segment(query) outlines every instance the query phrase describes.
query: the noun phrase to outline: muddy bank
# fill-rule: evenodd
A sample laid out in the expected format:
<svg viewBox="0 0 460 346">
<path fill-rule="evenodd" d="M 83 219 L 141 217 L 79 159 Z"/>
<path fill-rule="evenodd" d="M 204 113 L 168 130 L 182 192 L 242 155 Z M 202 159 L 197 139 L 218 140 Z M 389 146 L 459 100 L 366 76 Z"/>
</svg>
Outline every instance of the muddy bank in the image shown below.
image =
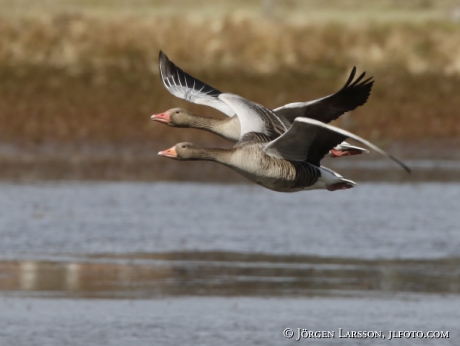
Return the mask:
<svg viewBox="0 0 460 346">
<path fill-rule="evenodd" d="M 121 146 L 106 145 L 64 146 L 52 145 L 23 148 L 3 145 L 0 151 L 0 179 L 20 181 L 63 180 L 158 181 L 184 181 L 238 183 L 250 183 L 245 179 L 226 167 L 210 162 L 184 162 L 158 157 L 156 153 L 174 143 L 152 142 L 145 143 L 132 143 Z M 408 175 L 391 161 L 375 153 L 343 158 L 324 158 L 322 164 L 357 182 L 372 181 L 403 182 L 434 181 L 460 181 L 460 150 L 460 146 L 457 140 L 416 142 L 398 141 L 383 147 L 394 155 L 402 159 L 412 170 L 412 174 Z M 221 140 L 202 145 L 229 147 L 232 145 Z"/>
</svg>

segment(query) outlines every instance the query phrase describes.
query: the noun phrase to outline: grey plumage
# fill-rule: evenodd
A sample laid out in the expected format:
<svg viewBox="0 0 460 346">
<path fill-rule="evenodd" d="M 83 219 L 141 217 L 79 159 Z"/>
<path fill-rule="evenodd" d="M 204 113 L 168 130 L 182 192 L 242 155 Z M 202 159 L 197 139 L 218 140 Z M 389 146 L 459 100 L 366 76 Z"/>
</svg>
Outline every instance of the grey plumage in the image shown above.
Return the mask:
<svg viewBox="0 0 460 346">
<path fill-rule="evenodd" d="M 252 121 L 253 125 L 257 122 L 264 122 L 256 128 L 252 127 L 249 131 L 255 129 L 259 132 L 263 132 L 275 138 L 286 131 L 292 124 L 295 118 L 301 116 L 313 118 L 324 122 L 328 122 L 339 117 L 343 113 L 354 109 L 367 101 L 373 84 L 372 77 L 363 81 L 364 72 L 355 81 L 356 69 L 354 67 L 345 85 L 337 93 L 312 101 L 291 103 L 275 109 L 268 114 L 264 109 L 259 114 L 254 113 L 255 117 Z M 223 93 L 215 88 L 191 76 L 175 65 L 164 53 L 160 51 L 160 72 L 164 86 L 174 95 L 192 102 L 206 105 L 216 108 L 232 118 L 228 119 L 219 119 L 203 117 L 195 115 L 180 120 L 180 127 L 187 127 L 198 128 L 210 131 L 230 141 L 237 142 L 247 131 L 241 133 L 240 119 L 235 114 L 235 110 L 223 101 L 221 96 Z M 179 116 L 172 117 L 168 125 L 173 126 L 178 126 Z M 354 147 L 354 153 L 367 152 L 364 148 Z M 346 151 L 346 143 L 342 147 L 338 147 L 334 150 L 341 152 Z M 199 117 L 200 121 L 192 119 Z"/>
<path fill-rule="evenodd" d="M 184 127 L 191 124 L 196 127 L 206 129 L 237 141 L 232 150 L 200 148 L 190 143 L 180 143 L 168 150 L 177 154 L 176 156 L 166 155 L 164 150 L 160 155 L 185 160 L 205 160 L 216 161 L 229 167 L 251 180 L 267 188 L 277 191 L 290 192 L 318 188 L 326 188 L 332 190 L 354 187 L 355 183 L 328 169 L 320 166 L 321 159 L 334 147 L 350 137 L 368 146 L 393 160 L 410 172 L 407 166 L 371 143 L 349 132 L 324 124 L 335 119 L 345 112 L 356 108 L 366 102 L 373 84 L 372 78 L 364 79 L 364 72 L 355 80 L 356 68 L 354 68 L 343 88 L 336 93 L 320 99 L 303 103 L 293 103 L 278 108 L 272 111 L 256 103 L 247 100 L 237 95 L 223 93 L 187 74 L 171 62 L 164 54 L 160 51 L 160 70 L 165 87 L 175 95 L 193 102 L 210 106 L 220 110 L 232 118 L 226 121 L 212 120 L 213 125 L 209 127 L 206 121 L 186 122 Z M 240 125 L 238 135 L 233 133 L 239 128 L 235 125 Z M 233 130 L 225 129 L 231 125 Z M 285 125 L 293 122 L 291 127 Z M 308 116 L 302 118 L 299 114 Z"/>
<path fill-rule="evenodd" d="M 296 117 L 307 117 L 328 123 L 346 112 L 353 110 L 362 105 L 366 102 L 370 94 L 373 84 L 372 77 L 364 80 L 365 73 L 362 73 L 355 81 L 356 69 L 354 66 L 346 83 L 337 93 L 312 101 L 291 103 L 274 109 L 273 112 L 285 127 L 289 127 L 293 122 Z M 175 96 L 189 101 L 193 103 L 207 105 L 221 111 L 225 114 L 231 117 L 235 116 L 235 111 L 221 100 L 221 96 L 222 92 L 188 74 L 174 64 L 164 53 L 160 51 L 159 64 L 160 72 L 164 86 Z M 238 133 L 231 133 L 230 135 L 228 130 L 221 126 L 221 131 L 225 131 L 224 138 L 237 140 L 244 134 Z M 231 123 L 239 121 L 237 119 L 233 119 Z M 262 113 L 263 118 L 268 119 Z M 267 126 L 267 132 L 271 130 Z M 220 131 L 212 131 L 218 134 Z"/>
</svg>

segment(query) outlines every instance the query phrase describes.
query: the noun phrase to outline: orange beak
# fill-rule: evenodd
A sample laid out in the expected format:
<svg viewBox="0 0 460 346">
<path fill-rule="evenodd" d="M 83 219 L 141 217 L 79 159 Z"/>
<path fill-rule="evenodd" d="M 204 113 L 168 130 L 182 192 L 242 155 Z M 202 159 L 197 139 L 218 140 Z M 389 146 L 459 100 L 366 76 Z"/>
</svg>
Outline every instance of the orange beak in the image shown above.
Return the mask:
<svg viewBox="0 0 460 346">
<path fill-rule="evenodd" d="M 171 120 L 170 116 L 168 112 L 162 112 L 164 113 L 155 114 L 151 116 L 151 120 L 160 122 L 168 124 Z"/>
<path fill-rule="evenodd" d="M 172 158 L 177 158 L 176 147 L 177 146 L 174 146 L 166 150 L 158 152 L 158 155 L 161 156 Z"/>
</svg>

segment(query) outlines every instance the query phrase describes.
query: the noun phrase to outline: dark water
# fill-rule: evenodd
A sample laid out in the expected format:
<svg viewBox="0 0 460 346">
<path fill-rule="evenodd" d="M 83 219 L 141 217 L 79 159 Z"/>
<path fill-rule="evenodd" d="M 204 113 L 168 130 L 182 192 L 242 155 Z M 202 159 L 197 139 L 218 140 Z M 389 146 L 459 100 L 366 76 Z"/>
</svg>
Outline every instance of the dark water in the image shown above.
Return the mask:
<svg viewBox="0 0 460 346">
<path fill-rule="evenodd" d="M 141 183 L 71 183 L 17 184 L 1 183 L 0 191 L 0 345 L 246 345 L 280 345 L 302 343 L 312 345 L 370 344 L 421 345 L 457 345 L 460 337 L 460 226 L 460 184 L 363 184 L 348 191 L 318 191 L 290 194 L 275 193 L 252 185 L 151 184 Z M 449 338 L 402 338 L 388 340 L 390 331 L 449 331 Z M 386 338 L 348 340 L 339 336 L 339 327 L 351 331 L 381 331 Z M 335 332 L 332 339 L 302 339 L 296 343 L 297 328 Z M 288 340 L 282 333 L 289 326 L 296 335 Z"/>
</svg>

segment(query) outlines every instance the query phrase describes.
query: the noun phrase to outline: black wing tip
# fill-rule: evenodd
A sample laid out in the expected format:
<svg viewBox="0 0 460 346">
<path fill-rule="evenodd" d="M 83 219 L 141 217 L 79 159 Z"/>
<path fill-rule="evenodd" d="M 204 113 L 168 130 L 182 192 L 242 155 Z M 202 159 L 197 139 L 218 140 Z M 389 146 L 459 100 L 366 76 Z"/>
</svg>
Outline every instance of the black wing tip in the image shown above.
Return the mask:
<svg viewBox="0 0 460 346">
<path fill-rule="evenodd" d="M 169 62 L 169 59 L 165 53 L 161 50 L 159 52 L 159 59 L 160 63 L 163 62 Z"/>
<path fill-rule="evenodd" d="M 412 174 L 412 170 L 404 163 L 403 162 L 392 155 L 390 154 L 388 154 L 388 157 L 400 166 L 410 175 Z"/>
<path fill-rule="evenodd" d="M 164 85 L 166 89 L 170 90 L 171 85 L 167 85 L 172 83 L 188 89 L 193 89 L 196 91 L 206 94 L 210 96 L 217 96 L 222 93 L 220 91 L 188 74 L 181 69 L 172 62 L 161 49 L 159 52 L 159 65 L 160 75 Z"/>
<path fill-rule="evenodd" d="M 352 83 L 344 86 L 339 92 L 344 95 L 349 95 L 352 99 L 353 97 L 356 101 L 360 100 L 353 109 L 349 109 L 349 111 L 356 109 L 356 108 L 365 104 L 370 96 L 370 95 L 375 81 L 372 76 L 362 81 L 365 75 L 365 71 Z"/>
<path fill-rule="evenodd" d="M 411 168 L 404 164 L 403 163 L 403 167 L 406 172 L 410 175 L 412 174 L 412 172 Z"/>
<path fill-rule="evenodd" d="M 171 65 L 172 62 L 170 60 L 167 56 L 167 55 L 163 53 L 164 52 L 160 50 L 159 55 L 159 61 L 160 65 Z"/>
<path fill-rule="evenodd" d="M 405 164 L 399 160 L 396 160 L 396 162 L 398 162 L 403 169 L 410 175 L 412 174 L 412 172 L 411 168 L 410 168 Z"/>
<path fill-rule="evenodd" d="M 360 87 L 368 85 L 372 85 L 374 81 L 372 76 L 364 80 L 362 79 L 365 77 L 366 73 L 365 71 L 363 72 L 355 79 L 357 68 L 356 70 L 356 66 L 353 66 L 352 70 L 345 84 L 342 89 L 343 90 L 349 89 L 352 88 Z"/>
<path fill-rule="evenodd" d="M 354 66 L 351 71 L 349 76 L 345 84 L 342 89 L 342 90 L 347 88 L 353 80 L 356 74 L 356 67 Z"/>
<path fill-rule="evenodd" d="M 160 50 L 159 53 L 159 68 L 162 79 L 173 77 L 174 79 L 174 74 L 179 70 L 180 70 L 167 56 L 164 52 Z"/>
<path fill-rule="evenodd" d="M 164 72 L 165 68 L 166 65 L 169 61 L 168 57 L 160 49 L 159 54 L 159 66 L 160 72 Z"/>
</svg>

